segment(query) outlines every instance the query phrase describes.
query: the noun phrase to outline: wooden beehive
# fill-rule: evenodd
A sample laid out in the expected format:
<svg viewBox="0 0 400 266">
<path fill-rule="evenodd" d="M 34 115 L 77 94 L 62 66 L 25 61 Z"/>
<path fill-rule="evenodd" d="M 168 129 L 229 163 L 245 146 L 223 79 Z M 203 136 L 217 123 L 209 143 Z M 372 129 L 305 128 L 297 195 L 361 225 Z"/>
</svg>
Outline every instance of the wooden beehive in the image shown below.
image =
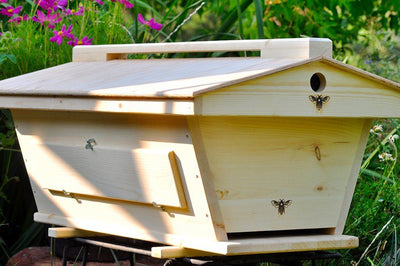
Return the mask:
<svg viewBox="0 0 400 266">
<path fill-rule="evenodd" d="M 357 247 L 357 237 L 342 235 L 372 118 L 385 117 L 400 117 L 400 88 L 398 84 L 331 59 L 331 42 L 326 39 L 283 39 L 269 40 L 93 46 L 75 47 L 73 53 L 73 62 L 9 79 L 0 82 L 0 107 L 11 109 L 16 129 L 38 208 L 35 221 L 95 232 L 165 243 L 172 246 L 153 248 L 153 256 L 171 257 L 211 253 L 228 255 L 347 248 Z M 247 51 L 260 50 L 260 58 L 216 58 L 125 60 L 127 54 L 152 53 L 222 51 Z"/>
</svg>

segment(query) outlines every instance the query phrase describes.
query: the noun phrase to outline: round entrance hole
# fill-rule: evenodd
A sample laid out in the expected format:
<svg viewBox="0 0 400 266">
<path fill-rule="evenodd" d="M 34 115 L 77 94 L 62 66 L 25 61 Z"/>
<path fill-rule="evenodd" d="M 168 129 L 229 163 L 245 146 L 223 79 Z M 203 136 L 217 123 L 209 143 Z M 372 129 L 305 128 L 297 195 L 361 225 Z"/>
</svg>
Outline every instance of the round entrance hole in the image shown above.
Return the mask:
<svg viewBox="0 0 400 266">
<path fill-rule="evenodd" d="M 326 81 L 325 76 L 321 73 L 314 73 L 311 77 L 310 81 L 310 85 L 313 91 L 316 92 L 320 92 L 324 90 L 326 85 Z"/>
</svg>

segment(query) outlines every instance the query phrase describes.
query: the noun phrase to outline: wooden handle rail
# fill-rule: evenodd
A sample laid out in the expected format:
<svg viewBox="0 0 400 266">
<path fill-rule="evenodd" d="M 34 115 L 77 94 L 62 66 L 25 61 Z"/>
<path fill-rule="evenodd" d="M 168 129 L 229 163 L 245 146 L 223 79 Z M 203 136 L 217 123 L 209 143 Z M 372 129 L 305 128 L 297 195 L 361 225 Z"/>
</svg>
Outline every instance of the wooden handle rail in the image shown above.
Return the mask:
<svg viewBox="0 0 400 266">
<path fill-rule="evenodd" d="M 202 52 L 231 51 L 261 51 L 261 58 L 294 58 L 305 59 L 320 56 L 332 57 L 332 44 L 331 40 L 322 38 L 301 38 L 297 39 L 274 39 L 252 40 L 211 41 L 187 42 L 165 43 L 133 44 L 105 45 L 83 46 L 76 46 L 73 50 L 73 62 L 101 61 L 106 61 L 116 59 L 122 59 L 126 58 L 127 54 L 141 54 L 164 53 Z"/>
</svg>

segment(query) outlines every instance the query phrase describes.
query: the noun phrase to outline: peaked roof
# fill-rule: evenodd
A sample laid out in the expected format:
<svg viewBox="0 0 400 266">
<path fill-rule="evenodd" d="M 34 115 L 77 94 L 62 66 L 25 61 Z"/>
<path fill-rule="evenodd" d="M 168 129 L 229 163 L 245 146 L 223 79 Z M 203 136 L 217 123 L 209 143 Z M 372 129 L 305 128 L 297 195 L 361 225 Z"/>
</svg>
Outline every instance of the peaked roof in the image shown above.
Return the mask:
<svg viewBox="0 0 400 266">
<path fill-rule="evenodd" d="M 198 95 L 231 85 L 315 62 L 322 62 L 385 85 L 400 91 L 400 84 L 391 81 L 332 59 L 323 57 L 316 57 L 311 59 L 289 59 L 235 58 L 211 58 L 189 59 L 162 59 L 140 60 L 114 60 L 102 62 L 73 62 L 0 81 L 0 95 L 51 96 L 94 97 L 160 98 L 190 99 Z"/>
</svg>

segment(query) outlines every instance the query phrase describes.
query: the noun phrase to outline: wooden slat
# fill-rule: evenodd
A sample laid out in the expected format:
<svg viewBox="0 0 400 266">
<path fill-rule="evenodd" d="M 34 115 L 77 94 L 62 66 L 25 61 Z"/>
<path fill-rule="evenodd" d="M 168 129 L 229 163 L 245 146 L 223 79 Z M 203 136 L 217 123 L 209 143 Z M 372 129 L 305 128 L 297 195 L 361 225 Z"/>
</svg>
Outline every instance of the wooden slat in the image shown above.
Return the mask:
<svg viewBox="0 0 400 266">
<path fill-rule="evenodd" d="M 180 208 L 185 209 L 188 207 L 185 193 L 182 181 L 181 167 L 180 166 L 179 159 L 174 151 L 168 152 L 168 156 L 170 163 L 176 189 L 178 197 L 179 203 Z M 161 193 L 165 194 L 166 189 L 165 191 L 161 191 Z"/>
<path fill-rule="evenodd" d="M 209 256 L 215 256 L 220 254 L 201 251 L 201 250 L 190 249 L 182 247 L 170 246 L 158 246 L 156 247 L 152 247 L 151 252 L 151 256 L 157 258 L 163 259 L 168 258 L 175 258 L 188 257 Z"/>
<path fill-rule="evenodd" d="M 48 231 L 48 236 L 54 238 L 63 238 L 82 237 L 105 236 L 104 235 L 104 234 L 99 233 L 90 231 L 82 230 L 74 228 L 66 227 L 60 227 L 56 228 L 49 228 Z"/>
<path fill-rule="evenodd" d="M 73 50 L 73 62 L 94 61 L 103 61 L 115 59 L 125 58 L 126 54 L 136 54 L 167 53 L 200 52 L 233 51 L 261 51 L 262 58 L 301 58 L 303 59 L 318 56 L 332 56 L 332 43 L 329 39 L 315 38 L 301 38 L 297 39 L 280 39 L 258 40 L 211 41 L 187 42 L 163 43 L 141 44 L 109 45 L 83 46 L 76 46 Z"/>
<path fill-rule="evenodd" d="M 334 235 L 308 235 L 304 236 L 289 236 L 285 237 L 283 236 L 267 238 L 253 238 L 233 240 L 227 245 L 227 255 L 252 254 L 263 253 L 294 252 L 316 250 L 322 250 L 341 249 L 354 248 L 358 247 L 358 238 L 353 236 L 341 235 L 338 236 Z"/>
<path fill-rule="evenodd" d="M 76 97 L 72 98 L 68 97 L 43 97 L 15 96 L 8 95 L 6 96 L 0 96 L 0 107 L 8 109 L 32 109 L 41 110 L 70 111 L 89 111 L 100 112 L 123 113 L 150 114 L 162 114 L 185 115 L 194 115 L 193 101 L 191 100 L 186 101 L 182 100 L 156 100 L 120 99 L 88 98 L 80 98 Z"/>
<path fill-rule="evenodd" d="M 215 243 L 215 245 L 225 246 L 226 250 L 226 255 L 232 256 L 237 255 L 244 255 L 268 253 L 274 253 L 295 252 L 320 250 L 343 249 L 354 248 L 358 247 L 358 238 L 353 236 L 341 235 L 310 235 L 306 236 L 290 236 L 268 237 L 257 237 L 232 240 L 225 242 Z M 183 247 L 168 246 L 152 247 L 152 256 L 163 259 L 167 258 L 188 257 L 211 256 L 217 256 L 222 254 L 206 252 L 199 250 L 191 249 Z M 207 249 L 212 249 L 213 245 L 210 244 L 211 248 Z"/>
</svg>

